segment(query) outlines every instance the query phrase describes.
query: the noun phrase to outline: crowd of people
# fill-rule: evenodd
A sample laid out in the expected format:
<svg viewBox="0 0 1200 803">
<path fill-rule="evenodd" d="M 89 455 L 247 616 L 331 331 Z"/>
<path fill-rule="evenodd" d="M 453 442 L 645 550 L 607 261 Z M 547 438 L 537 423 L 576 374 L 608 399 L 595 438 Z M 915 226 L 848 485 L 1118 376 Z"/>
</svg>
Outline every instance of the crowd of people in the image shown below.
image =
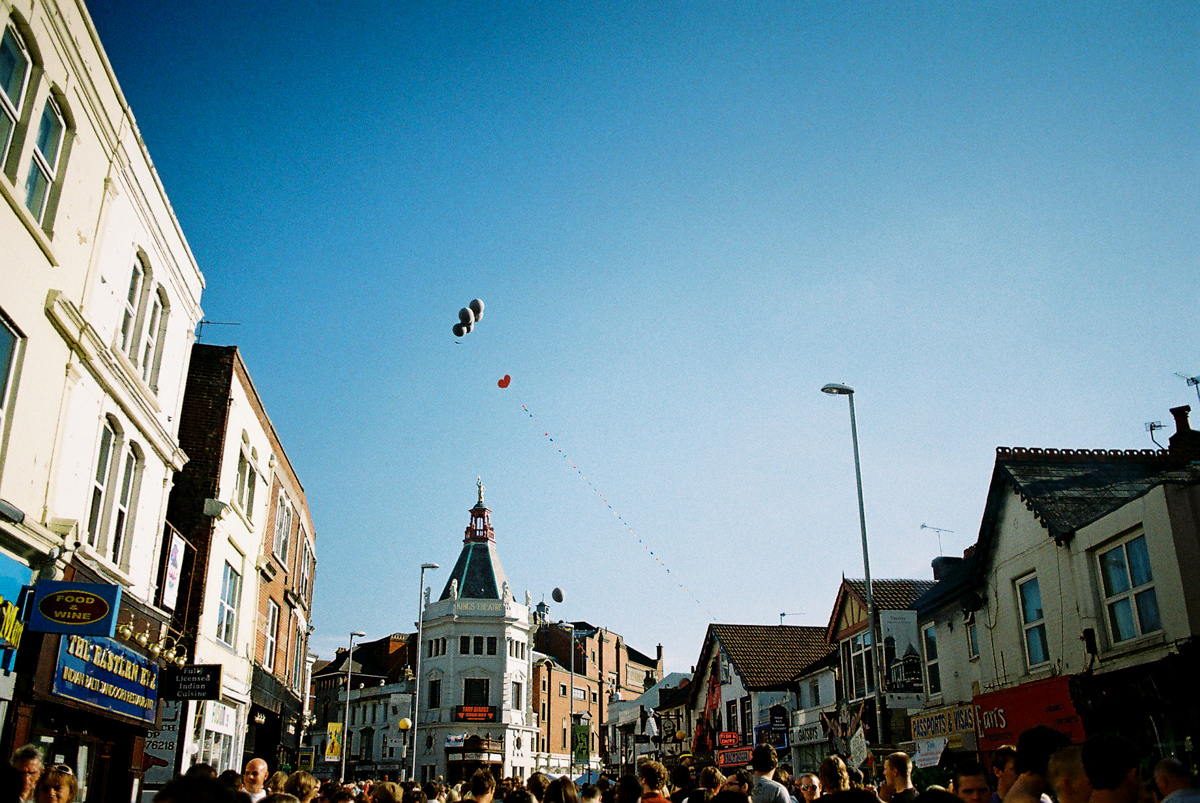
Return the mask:
<svg viewBox="0 0 1200 803">
<path fill-rule="evenodd" d="M 913 783 L 913 762 L 903 751 L 887 755 L 877 784 L 835 754 L 822 761 L 816 772 L 793 773 L 789 766 L 780 764 L 773 746 L 756 746 L 749 766 L 724 775 L 716 766 L 695 767 L 683 761 L 670 773 L 657 760 L 640 763 L 636 774 L 579 785 L 567 777 L 552 778 L 539 771 L 523 781 L 513 777 L 497 780 L 489 770 L 480 769 L 466 781 L 456 784 L 379 781 L 344 784 L 331 781 L 321 783 L 307 771 L 271 773 L 264 759 L 251 759 L 241 774 L 232 769 L 220 773 L 208 764 L 196 764 L 155 793 L 154 803 L 481 803 L 818 803 L 894 803 L 1200 803 L 1200 793 L 1185 766 L 1175 758 L 1164 758 L 1148 770 L 1131 742 L 1118 735 L 1099 735 L 1072 746 L 1066 736 L 1043 725 L 1024 732 L 1015 746 L 1005 746 L 991 753 L 989 768 L 971 760 L 955 764 L 947 786 L 929 785 L 920 791 Z M 64 765 L 45 766 L 40 748 L 28 744 L 13 753 L 8 768 L 16 796 L 5 797 L 26 803 L 73 803 L 78 787 L 71 769 Z"/>
</svg>

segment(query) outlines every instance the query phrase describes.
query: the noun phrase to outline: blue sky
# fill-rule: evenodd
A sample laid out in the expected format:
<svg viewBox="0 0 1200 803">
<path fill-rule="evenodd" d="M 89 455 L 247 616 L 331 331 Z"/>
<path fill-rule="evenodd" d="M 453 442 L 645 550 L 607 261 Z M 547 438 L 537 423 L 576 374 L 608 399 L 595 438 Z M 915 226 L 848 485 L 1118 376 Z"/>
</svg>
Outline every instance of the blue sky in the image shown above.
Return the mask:
<svg viewBox="0 0 1200 803">
<path fill-rule="evenodd" d="M 669 670 L 689 668 L 709 621 L 825 625 L 841 575 L 862 576 L 847 403 L 818 392 L 829 381 L 855 385 L 874 576 L 927 577 L 938 539 L 920 524 L 945 528 L 944 552 L 957 555 L 975 539 L 996 447 L 1148 448 L 1144 424 L 1197 397 L 1176 373 L 1200 374 L 1197 249 L 1200 9 L 1192 3 L 1031 4 L 1013 3 L 172 3 L 106 0 L 88 6 L 208 284 L 202 301 L 207 319 L 241 325 L 205 328 L 204 342 L 238 344 L 308 494 L 319 541 L 313 648 L 326 656 L 355 629 L 376 636 L 413 627 L 420 562 L 437 561 L 436 592 L 453 563 L 481 475 L 509 581 L 539 599 L 557 585 L 568 593 L 554 615 L 609 626 L 646 653 L 663 643 Z M 458 345 L 450 332 L 458 309 L 477 296 L 487 304 L 483 321 Z"/>
</svg>

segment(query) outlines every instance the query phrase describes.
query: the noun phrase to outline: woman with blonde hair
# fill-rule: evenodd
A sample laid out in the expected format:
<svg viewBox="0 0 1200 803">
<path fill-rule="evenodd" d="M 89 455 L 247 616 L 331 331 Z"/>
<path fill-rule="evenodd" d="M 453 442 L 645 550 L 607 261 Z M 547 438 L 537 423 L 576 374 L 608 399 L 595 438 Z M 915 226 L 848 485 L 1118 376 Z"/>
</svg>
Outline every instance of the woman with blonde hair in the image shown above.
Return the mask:
<svg viewBox="0 0 1200 803">
<path fill-rule="evenodd" d="M 71 769 L 64 765 L 55 765 L 46 770 L 40 777 L 36 786 L 35 796 L 37 803 L 69 803 L 74 800 L 77 790 L 77 781 Z"/>
<path fill-rule="evenodd" d="M 822 795 L 826 795 L 849 790 L 850 786 L 848 772 L 844 762 L 838 755 L 831 755 L 822 761 L 818 770 L 818 777 Z"/>
</svg>

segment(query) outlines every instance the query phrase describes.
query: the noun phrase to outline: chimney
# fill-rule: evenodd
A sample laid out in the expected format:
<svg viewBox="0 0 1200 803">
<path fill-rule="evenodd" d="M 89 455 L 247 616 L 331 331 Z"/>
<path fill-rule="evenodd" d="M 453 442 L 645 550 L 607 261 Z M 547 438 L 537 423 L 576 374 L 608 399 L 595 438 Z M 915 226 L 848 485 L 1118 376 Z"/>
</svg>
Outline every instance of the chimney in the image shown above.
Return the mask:
<svg viewBox="0 0 1200 803">
<path fill-rule="evenodd" d="M 1190 405 L 1185 405 L 1169 409 L 1175 420 L 1176 433 L 1169 438 L 1169 452 L 1174 456 L 1200 458 L 1200 433 L 1191 428 L 1189 421 Z"/>
<path fill-rule="evenodd" d="M 934 582 L 939 581 L 956 567 L 963 562 L 963 558 L 958 558 L 946 556 L 938 556 L 931 561 Z"/>
</svg>

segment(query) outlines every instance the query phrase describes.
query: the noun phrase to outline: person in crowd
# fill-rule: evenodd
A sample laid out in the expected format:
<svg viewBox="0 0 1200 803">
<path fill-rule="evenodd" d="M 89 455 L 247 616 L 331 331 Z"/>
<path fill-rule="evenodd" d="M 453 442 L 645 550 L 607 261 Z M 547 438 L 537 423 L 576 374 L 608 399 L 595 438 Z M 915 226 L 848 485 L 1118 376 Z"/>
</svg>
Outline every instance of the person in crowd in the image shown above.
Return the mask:
<svg viewBox="0 0 1200 803">
<path fill-rule="evenodd" d="M 641 800 L 645 803 L 668 803 L 662 793 L 668 783 L 668 775 L 664 766 L 659 762 L 651 760 L 643 763 L 638 769 L 637 775 L 642 787 Z"/>
<path fill-rule="evenodd" d="M 421 786 L 429 803 L 436 801 L 439 803 L 445 803 L 444 794 L 444 788 L 438 781 L 427 781 Z"/>
<path fill-rule="evenodd" d="M 847 774 L 851 791 L 852 789 L 861 789 L 866 788 L 864 781 L 864 776 L 861 770 L 856 767 L 847 767 Z M 873 785 L 870 791 L 875 791 Z"/>
<path fill-rule="evenodd" d="M 1200 790 L 1195 789 L 1192 785 L 1191 778 L 1183 764 L 1177 758 L 1168 757 L 1161 760 L 1155 765 L 1152 775 L 1157 795 L 1162 803 L 1200 803 Z"/>
<path fill-rule="evenodd" d="M 403 795 L 403 791 L 399 784 L 388 781 L 374 784 L 371 789 L 370 798 L 371 803 L 401 803 Z"/>
<path fill-rule="evenodd" d="M 492 803 L 495 796 L 496 782 L 492 774 L 488 770 L 480 768 L 470 777 L 470 789 L 473 800 L 477 803 Z"/>
<path fill-rule="evenodd" d="M 1070 745 L 1055 752 L 1050 758 L 1047 768 L 1047 778 L 1049 787 L 1058 803 L 1088 803 L 1092 790 L 1082 764 L 1082 746 Z"/>
<path fill-rule="evenodd" d="M 287 779 L 288 774 L 280 770 L 272 774 L 264 783 L 263 787 L 268 794 L 283 792 L 283 785 Z"/>
<path fill-rule="evenodd" d="M 201 762 L 192 765 L 184 774 L 189 777 L 194 777 L 217 778 L 218 774 L 215 768 L 211 764 Z"/>
<path fill-rule="evenodd" d="M 263 803 L 299 803 L 297 798 L 290 794 L 283 792 L 276 792 L 272 793 L 267 793 L 263 799 Z"/>
<path fill-rule="evenodd" d="M 33 800 L 38 781 L 43 771 L 43 755 L 41 750 L 37 745 L 27 744 L 15 749 L 10 758 L 10 764 L 22 778 L 23 782 L 19 800 L 23 803 Z"/>
<path fill-rule="evenodd" d="M 242 777 L 242 785 L 241 790 L 248 794 L 252 803 L 258 803 L 266 796 L 267 792 L 264 786 L 268 776 L 268 768 L 265 760 L 258 758 L 252 758 L 246 765 Z"/>
<path fill-rule="evenodd" d="M 990 768 L 995 780 L 995 789 L 988 803 L 1001 803 L 1018 776 L 1016 768 L 1017 749 L 1015 745 L 1003 745 L 992 752 Z"/>
<path fill-rule="evenodd" d="M 754 774 L 751 790 L 751 799 L 753 803 L 790 803 L 790 797 L 785 787 L 774 779 L 779 765 L 777 754 L 773 746 L 769 744 L 764 743 L 756 746 L 752 754 L 750 766 Z"/>
<path fill-rule="evenodd" d="M 685 803 L 710 803 L 713 798 L 720 790 L 725 780 L 724 776 L 716 766 L 705 766 L 700 772 L 697 778 L 697 786 L 686 799 Z"/>
<path fill-rule="evenodd" d="M 403 798 L 403 803 L 428 803 L 426 795 L 423 789 L 417 786 L 414 786 L 405 790 Z"/>
<path fill-rule="evenodd" d="M 822 761 L 818 769 L 818 778 L 822 796 L 827 796 L 839 792 L 850 790 L 849 777 L 844 761 L 838 755 L 831 755 Z"/>
<path fill-rule="evenodd" d="M 1050 756 L 1055 752 L 1069 744 L 1069 739 L 1059 731 L 1044 725 L 1039 725 L 1024 731 L 1018 739 L 1016 767 L 1017 777 L 1004 796 L 1004 803 L 1052 803 L 1046 793 L 1048 786 L 1046 778 Z"/>
<path fill-rule="evenodd" d="M 230 769 L 222 772 L 218 777 L 218 781 L 224 785 L 232 792 L 237 792 L 241 790 L 242 786 L 242 774 L 234 770 Z"/>
<path fill-rule="evenodd" d="M 44 771 L 39 777 L 36 788 L 35 797 L 37 803 L 69 803 L 74 800 L 77 789 L 77 781 L 71 769 L 64 765 L 55 765 Z"/>
<path fill-rule="evenodd" d="M 302 770 L 294 772 L 288 777 L 283 786 L 283 791 L 293 795 L 302 803 L 311 803 L 317 796 L 320 789 L 318 782 L 312 774 Z"/>
<path fill-rule="evenodd" d="M 635 775 L 625 775 L 618 780 L 614 788 L 614 799 L 615 803 L 637 803 L 641 800 L 642 790 L 641 782 Z"/>
<path fill-rule="evenodd" d="M 991 791 L 988 785 L 986 769 L 976 761 L 965 761 L 957 764 L 952 772 L 950 791 L 958 797 L 964 803 L 987 803 L 990 797 Z"/>
<path fill-rule="evenodd" d="M 515 786 L 512 790 L 507 793 L 503 799 L 503 803 L 536 803 L 531 793 L 524 786 Z"/>
<path fill-rule="evenodd" d="M 887 799 L 893 803 L 913 803 L 918 794 L 911 781 L 912 763 L 910 758 L 906 753 L 897 751 L 887 756 L 884 761 L 883 769 L 885 782 L 883 788 L 888 791 L 886 798 L 881 794 L 881 798 Z"/>
<path fill-rule="evenodd" d="M 546 774 L 539 772 L 533 772 L 526 781 L 526 788 L 535 799 L 536 803 L 541 803 L 544 798 L 546 790 L 550 783 L 550 779 Z"/>
<path fill-rule="evenodd" d="M 598 785 L 587 783 L 581 787 L 580 794 L 581 803 L 599 803 L 601 794 Z"/>
<path fill-rule="evenodd" d="M 736 771 L 730 775 L 726 776 L 721 791 L 730 791 L 743 794 L 749 799 L 754 782 L 754 774 L 748 770 L 744 768 Z"/>
<path fill-rule="evenodd" d="M 579 798 L 577 788 L 574 782 L 569 777 L 563 776 L 553 780 L 548 787 L 544 799 L 546 803 L 579 803 Z"/>
<path fill-rule="evenodd" d="M 671 791 L 670 798 L 673 803 L 683 803 L 696 788 L 696 779 L 693 769 L 690 765 L 680 763 L 671 772 Z"/>
<path fill-rule="evenodd" d="M 812 773 L 803 773 L 795 779 L 793 786 L 797 803 L 813 803 L 821 793 L 821 788 L 816 774 Z"/>
<path fill-rule="evenodd" d="M 1081 758 L 1086 777 L 1092 788 L 1091 803 L 1136 803 L 1140 792 L 1139 757 L 1134 744 L 1124 737 L 1116 734 L 1101 734 L 1089 738 L 1082 747 Z"/>
</svg>

